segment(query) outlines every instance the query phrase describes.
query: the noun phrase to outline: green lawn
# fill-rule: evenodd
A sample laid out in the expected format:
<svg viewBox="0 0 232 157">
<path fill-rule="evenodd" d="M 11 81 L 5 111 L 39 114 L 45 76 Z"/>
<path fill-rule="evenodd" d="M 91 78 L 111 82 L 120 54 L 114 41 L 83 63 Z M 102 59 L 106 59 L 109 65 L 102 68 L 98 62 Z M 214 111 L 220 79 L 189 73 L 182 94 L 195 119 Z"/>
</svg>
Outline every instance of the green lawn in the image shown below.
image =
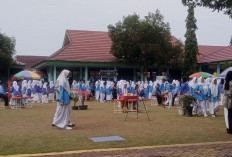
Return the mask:
<svg viewBox="0 0 232 157">
<path fill-rule="evenodd" d="M 18 110 L 8 109 L 0 109 L 0 155 L 32 153 L 58 152 L 63 151 L 109 148 L 158 145 L 175 144 L 207 142 L 224 141 L 232 141 L 232 136 L 226 133 L 222 107 L 216 117 L 217 118 L 207 117 L 209 118 L 199 117 L 190 117 L 178 116 L 176 108 L 169 109 L 158 106 L 151 106 L 147 104 L 151 121 L 148 121 L 145 113 L 139 113 L 139 119 L 136 119 L 136 113 L 130 113 L 126 122 L 124 120 L 126 113 L 113 114 L 113 102 L 109 103 L 101 103 L 94 101 L 85 103 L 90 106 L 87 111 L 72 110 L 71 115 L 71 119 L 77 126 L 72 130 L 62 130 L 51 126 L 52 121 L 56 108 L 56 103 L 42 104 L 34 104 L 32 109 L 22 109 Z M 112 136 L 117 135 L 125 138 L 125 141 L 110 142 L 94 143 L 88 138 L 100 136 Z"/>
</svg>

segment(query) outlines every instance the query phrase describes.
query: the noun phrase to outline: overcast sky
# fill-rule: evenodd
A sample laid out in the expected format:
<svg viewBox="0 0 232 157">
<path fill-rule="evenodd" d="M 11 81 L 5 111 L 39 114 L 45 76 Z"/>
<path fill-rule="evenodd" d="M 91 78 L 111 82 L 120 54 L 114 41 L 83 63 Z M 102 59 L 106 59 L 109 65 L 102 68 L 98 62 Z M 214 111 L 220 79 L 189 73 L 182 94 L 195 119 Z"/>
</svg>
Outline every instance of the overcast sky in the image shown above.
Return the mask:
<svg viewBox="0 0 232 157">
<path fill-rule="evenodd" d="M 121 17 L 136 13 L 143 17 L 149 12 L 155 12 L 156 9 L 159 9 L 161 13 L 165 17 L 165 21 L 170 23 L 172 35 L 183 41 L 185 40 L 184 35 L 186 30 L 185 25 L 185 21 L 187 14 L 187 8 L 182 5 L 181 0 L 0 0 L 0 29 L 2 33 L 16 38 L 16 55 L 50 55 L 61 48 L 66 28 L 67 29 L 80 30 L 107 31 L 108 24 L 114 24 L 123 18 Z M 199 45 L 209 45 L 228 46 L 232 32 L 232 19 L 220 12 L 220 13 L 204 8 L 197 8 L 195 11 L 195 16 L 197 19 L 197 27 L 198 25 L 197 37 Z"/>
</svg>

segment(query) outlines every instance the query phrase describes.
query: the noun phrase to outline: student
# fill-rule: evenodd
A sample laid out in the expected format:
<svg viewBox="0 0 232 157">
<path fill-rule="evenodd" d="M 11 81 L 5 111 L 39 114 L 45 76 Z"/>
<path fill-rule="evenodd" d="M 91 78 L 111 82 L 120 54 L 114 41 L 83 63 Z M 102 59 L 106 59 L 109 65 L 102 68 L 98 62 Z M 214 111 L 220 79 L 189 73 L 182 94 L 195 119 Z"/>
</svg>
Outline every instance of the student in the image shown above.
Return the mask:
<svg viewBox="0 0 232 157">
<path fill-rule="evenodd" d="M 106 88 L 106 100 L 108 101 L 112 101 L 112 86 L 110 85 L 112 85 L 110 81 L 107 81 Z"/>
<path fill-rule="evenodd" d="M 197 113 L 200 115 L 204 115 L 204 117 L 207 117 L 206 108 L 206 100 L 208 100 L 208 87 L 206 83 L 205 85 L 205 82 L 204 78 L 200 77 L 199 80 L 199 82 L 197 86 L 196 87 L 196 91 L 195 91 L 197 94 L 197 100 L 199 101 L 199 105 L 201 109 L 200 112 Z"/>
<path fill-rule="evenodd" d="M 135 94 L 135 84 L 133 80 L 131 83 L 130 90 L 130 91 L 134 96 Z"/>
<path fill-rule="evenodd" d="M 165 91 L 169 92 L 168 93 L 167 100 L 166 99 L 165 105 L 168 105 L 170 109 L 172 105 L 173 94 L 172 96 L 173 85 L 172 87 L 172 82 L 173 81 L 169 80 L 165 87 Z"/>
<path fill-rule="evenodd" d="M 46 81 L 43 85 L 42 90 L 42 103 L 48 103 L 48 95 L 47 97 L 48 91 L 47 83 Z"/>
<path fill-rule="evenodd" d="M 161 83 L 159 88 L 160 88 L 161 93 L 163 94 L 165 90 L 165 81 L 167 80 L 163 79 L 162 78 L 162 83 Z"/>
<path fill-rule="evenodd" d="M 20 88 L 15 80 L 14 82 L 13 80 L 13 84 L 12 87 L 10 91 L 12 93 L 12 97 L 10 101 L 10 106 L 13 107 L 19 107 L 16 105 L 19 105 L 19 100 L 15 99 L 13 99 L 13 97 L 18 96 L 22 95 L 21 94 Z"/>
<path fill-rule="evenodd" d="M 3 86 L 3 84 L 0 79 L 0 98 L 4 99 L 5 105 L 5 107 L 8 107 L 8 98 L 5 92 Z"/>
<path fill-rule="evenodd" d="M 56 126 L 63 129 L 68 130 L 72 130 L 72 126 L 74 126 L 74 124 L 70 123 L 70 115 L 71 111 L 70 106 L 70 98 L 68 93 L 70 92 L 70 86 L 68 80 L 68 76 L 70 72 L 69 70 L 63 70 L 60 75 L 59 75 L 57 80 L 59 83 L 59 89 L 58 87 L 59 93 L 59 101 L 57 104 L 57 106 L 56 113 L 55 113 L 53 121 L 52 126 Z"/>
<path fill-rule="evenodd" d="M 50 81 L 49 84 L 49 101 L 55 102 L 54 99 L 55 87 L 53 81 Z"/>
<path fill-rule="evenodd" d="M 32 91 L 31 82 L 29 79 L 27 86 L 27 98 L 28 96 L 27 101 L 32 101 L 32 97 L 31 99 L 32 95 Z"/>
<path fill-rule="evenodd" d="M 227 132 L 228 134 L 232 134 L 232 97 L 231 99 L 232 91 L 232 71 L 229 71 L 226 75 L 225 79 L 224 92 L 223 103 L 224 109 L 224 113 L 226 126 Z"/>
<path fill-rule="evenodd" d="M 98 102 L 100 98 L 100 80 L 98 80 L 97 82 L 96 80 L 95 87 L 96 87 L 95 94 L 95 98 Z"/>
<path fill-rule="evenodd" d="M 39 102 L 43 101 L 42 100 L 42 91 L 43 85 L 42 81 L 39 81 L 38 84 L 37 89 L 38 87 L 37 91 L 38 89 L 39 97 Z"/>
<path fill-rule="evenodd" d="M 105 95 L 106 89 L 104 83 L 106 81 L 101 81 L 100 84 L 100 102 L 103 103 L 105 99 Z"/>
<path fill-rule="evenodd" d="M 27 102 L 27 82 L 28 81 L 24 80 L 22 82 L 21 93 L 22 91 L 22 103 L 24 106 Z"/>
<path fill-rule="evenodd" d="M 220 104 L 222 107 L 222 103 L 224 94 L 223 88 L 224 84 L 224 79 L 221 79 L 221 80 L 218 86 L 219 87 L 220 99 Z"/>
<path fill-rule="evenodd" d="M 175 99 L 179 93 L 179 89 L 176 85 L 176 81 L 175 80 L 173 84 L 172 82 L 172 106 L 174 106 Z"/>
<path fill-rule="evenodd" d="M 151 99 L 153 91 L 153 82 L 151 81 L 149 81 L 148 92 L 149 90 L 148 99 Z"/>
<path fill-rule="evenodd" d="M 219 100 L 220 94 L 216 78 L 213 78 L 213 79 L 210 85 L 208 92 L 209 106 L 209 110 L 212 117 L 215 117 L 215 109 L 219 106 L 217 105 Z"/>
<path fill-rule="evenodd" d="M 162 104 L 162 100 L 160 88 L 159 89 L 160 85 L 161 84 L 157 83 L 156 84 L 154 88 L 153 93 L 152 95 L 156 96 L 158 104 Z"/>
</svg>

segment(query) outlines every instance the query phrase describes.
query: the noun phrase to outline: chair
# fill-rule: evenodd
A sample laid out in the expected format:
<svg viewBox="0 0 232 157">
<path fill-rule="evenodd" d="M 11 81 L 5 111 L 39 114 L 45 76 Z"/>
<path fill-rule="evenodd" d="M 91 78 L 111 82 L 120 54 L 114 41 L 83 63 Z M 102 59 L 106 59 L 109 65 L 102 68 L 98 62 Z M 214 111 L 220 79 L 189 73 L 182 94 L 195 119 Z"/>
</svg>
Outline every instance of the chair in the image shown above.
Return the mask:
<svg viewBox="0 0 232 157">
<path fill-rule="evenodd" d="M 136 112 L 137 110 L 137 106 L 135 110 L 134 108 L 134 103 L 137 103 L 138 99 L 128 99 L 127 102 L 128 102 L 128 106 L 127 111 L 130 112 Z M 131 110 L 131 108 L 132 108 L 132 109 Z"/>
<path fill-rule="evenodd" d="M 125 100 L 121 99 L 114 99 L 114 114 L 117 113 L 122 113 L 122 109 L 121 102 Z"/>
<path fill-rule="evenodd" d="M 32 103 L 29 103 L 28 99 L 31 100 L 33 100 L 33 97 L 27 97 L 26 100 L 27 98 L 25 106 L 27 108 L 32 108 L 32 106 L 33 108 Z"/>
<path fill-rule="evenodd" d="M 16 102 L 15 106 L 11 107 L 14 109 L 21 109 L 22 107 L 22 97 L 17 96 L 13 96 L 15 97 L 11 97 L 15 100 L 16 100 Z"/>
<path fill-rule="evenodd" d="M 152 96 L 151 99 L 151 106 L 157 106 L 158 104 L 157 97 L 156 96 Z"/>
</svg>

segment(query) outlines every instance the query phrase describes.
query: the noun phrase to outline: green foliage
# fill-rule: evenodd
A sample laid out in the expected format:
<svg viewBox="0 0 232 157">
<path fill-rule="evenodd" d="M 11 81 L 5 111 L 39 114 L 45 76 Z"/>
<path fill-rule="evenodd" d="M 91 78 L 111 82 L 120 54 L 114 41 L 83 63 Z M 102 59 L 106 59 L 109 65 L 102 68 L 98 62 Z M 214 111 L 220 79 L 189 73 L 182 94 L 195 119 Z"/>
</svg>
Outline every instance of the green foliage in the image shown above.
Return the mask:
<svg viewBox="0 0 232 157">
<path fill-rule="evenodd" d="M 192 103 L 193 103 L 197 101 L 195 97 L 194 99 L 194 97 L 189 95 L 185 95 L 183 99 L 183 107 L 186 108 L 186 109 L 191 107 Z"/>
<path fill-rule="evenodd" d="M 222 66 L 223 71 L 224 70 L 232 66 L 232 61 L 229 61 L 225 62 Z"/>
<path fill-rule="evenodd" d="M 188 6 L 194 4 L 194 5 L 207 7 L 213 9 L 213 11 L 217 10 L 218 11 L 224 11 L 225 14 L 229 15 L 230 18 L 232 18 L 232 1 L 230 0 L 182 0 L 182 2 L 183 4 Z"/>
<path fill-rule="evenodd" d="M 12 58 L 15 53 L 15 39 L 9 37 L 4 34 L 0 33 L 0 66 L 1 68 L 5 68 L 10 67 L 13 62 L 13 58 Z"/>
<path fill-rule="evenodd" d="M 136 14 L 130 15 L 126 17 L 123 17 L 123 20 L 118 22 L 114 25 L 109 25 L 108 28 L 109 35 L 112 41 L 111 53 L 123 62 L 131 63 L 140 65 L 144 65 L 145 74 L 148 66 L 153 65 L 158 66 L 162 64 L 168 64 L 175 61 L 177 54 L 182 52 L 181 48 L 177 49 L 179 45 L 172 46 L 171 42 L 171 36 L 169 23 L 165 23 L 163 15 L 160 14 L 159 9 L 154 13 L 150 13 L 142 19 Z M 181 50 L 180 52 L 177 50 Z"/>
<path fill-rule="evenodd" d="M 195 17 L 194 16 L 194 5 L 190 5 L 188 9 L 188 15 L 186 19 L 186 26 L 187 30 L 185 34 L 186 39 L 185 42 L 185 52 L 184 63 L 183 72 L 183 76 L 187 77 L 192 74 L 198 71 L 197 57 L 196 57 L 198 53 L 198 45 L 195 31 L 197 30 L 196 21 Z"/>
</svg>

